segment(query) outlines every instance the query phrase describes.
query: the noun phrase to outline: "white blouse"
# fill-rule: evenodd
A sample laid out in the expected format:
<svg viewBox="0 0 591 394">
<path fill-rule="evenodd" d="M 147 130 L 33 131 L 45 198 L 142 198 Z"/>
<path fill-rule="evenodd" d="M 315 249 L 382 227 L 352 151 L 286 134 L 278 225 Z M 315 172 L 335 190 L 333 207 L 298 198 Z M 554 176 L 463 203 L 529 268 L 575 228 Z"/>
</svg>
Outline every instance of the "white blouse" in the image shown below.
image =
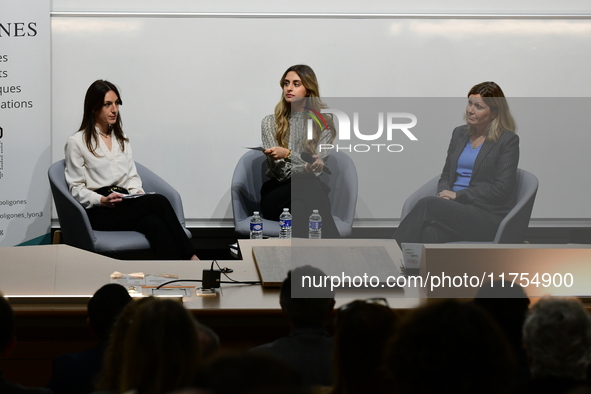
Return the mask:
<svg viewBox="0 0 591 394">
<path fill-rule="evenodd" d="M 83 131 L 79 131 L 69 138 L 65 147 L 65 160 L 66 166 L 65 175 L 71 195 L 87 209 L 100 205 L 100 200 L 102 196 L 93 191 L 102 187 L 115 185 L 125 188 L 131 193 L 143 192 L 142 183 L 133 160 L 131 147 L 129 143 L 125 143 L 125 148 L 123 152 L 117 140 L 113 138 L 111 152 L 99 137 L 99 144 L 95 151 L 96 156 L 89 151 L 83 139 Z"/>
</svg>

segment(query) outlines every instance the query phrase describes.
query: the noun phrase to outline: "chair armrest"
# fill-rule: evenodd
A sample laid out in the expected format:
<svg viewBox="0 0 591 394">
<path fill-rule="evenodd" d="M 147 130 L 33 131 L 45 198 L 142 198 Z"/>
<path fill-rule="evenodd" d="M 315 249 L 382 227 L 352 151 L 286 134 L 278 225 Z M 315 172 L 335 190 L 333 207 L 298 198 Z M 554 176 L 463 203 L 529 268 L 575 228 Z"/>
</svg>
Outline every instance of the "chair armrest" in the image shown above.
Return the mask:
<svg viewBox="0 0 591 394">
<path fill-rule="evenodd" d="M 95 247 L 96 239 L 85 209 L 82 206 L 70 193 L 65 178 L 65 163 L 63 159 L 51 165 L 48 174 L 50 184 L 60 223 L 60 227 L 66 244 L 86 250 L 95 252 Z"/>
<path fill-rule="evenodd" d="M 418 189 L 412 194 L 408 197 L 403 205 L 401 216 L 400 220 L 402 221 L 408 214 L 420 199 L 424 197 L 431 196 L 435 196 L 437 192 L 437 187 L 440 176 L 438 175 L 430 180 Z"/>
<path fill-rule="evenodd" d="M 174 188 L 162 178 L 138 162 L 135 162 L 138 173 L 142 181 L 142 187 L 147 192 L 154 192 L 166 196 L 173 208 L 181 225 L 185 228 L 185 219 L 181 196 L 175 188 Z"/>
</svg>

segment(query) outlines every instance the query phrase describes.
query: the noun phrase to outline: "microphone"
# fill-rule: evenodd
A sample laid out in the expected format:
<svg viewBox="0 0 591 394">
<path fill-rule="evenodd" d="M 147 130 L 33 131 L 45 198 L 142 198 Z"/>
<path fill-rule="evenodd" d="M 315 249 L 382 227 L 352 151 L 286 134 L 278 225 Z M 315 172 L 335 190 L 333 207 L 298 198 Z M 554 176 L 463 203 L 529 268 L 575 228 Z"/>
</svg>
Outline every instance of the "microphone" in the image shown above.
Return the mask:
<svg viewBox="0 0 591 394">
<path fill-rule="evenodd" d="M 306 162 L 311 164 L 315 162 L 316 159 L 309 153 L 307 152 L 302 152 L 300 156 L 302 160 Z M 324 166 L 323 167 L 323 172 L 329 175 L 333 174 L 332 173 L 328 168 L 326 165 Z"/>
</svg>

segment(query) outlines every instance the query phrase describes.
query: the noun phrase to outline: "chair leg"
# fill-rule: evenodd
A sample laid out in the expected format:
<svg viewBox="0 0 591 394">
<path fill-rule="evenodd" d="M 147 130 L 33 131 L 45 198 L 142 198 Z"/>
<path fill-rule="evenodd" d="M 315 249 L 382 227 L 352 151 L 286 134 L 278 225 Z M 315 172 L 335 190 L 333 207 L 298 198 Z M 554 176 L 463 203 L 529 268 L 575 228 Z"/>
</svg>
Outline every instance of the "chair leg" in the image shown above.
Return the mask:
<svg viewBox="0 0 591 394">
<path fill-rule="evenodd" d="M 52 244 L 62 244 L 62 235 L 61 230 L 56 230 L 53 235 Z"/>
</svg>

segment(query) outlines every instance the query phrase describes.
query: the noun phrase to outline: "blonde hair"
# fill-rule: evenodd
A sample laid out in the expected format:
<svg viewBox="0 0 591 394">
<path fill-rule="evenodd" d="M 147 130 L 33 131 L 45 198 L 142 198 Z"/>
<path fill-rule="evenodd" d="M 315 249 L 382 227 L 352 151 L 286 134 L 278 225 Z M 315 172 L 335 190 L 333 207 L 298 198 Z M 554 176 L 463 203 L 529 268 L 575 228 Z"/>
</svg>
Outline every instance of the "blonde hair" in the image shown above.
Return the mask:
<svg viewBox="0 0 591 394">
<path fill-rule="evenodd" d="M 308 93 L 305 106 L 315 111 L 321 112 L 320 110 L 328 107 L 320 99 L 319 85 L 315 74 L 311 67 L 304 65 L 295 65 L 290 67 L 285 71 L 280 80 L 280 85 L 283 89 L 285 79 L 288 73 L 292 71 L 296 73 L 300 78 L 303 85 L 306 89 Z M 291 113 L 291 104 L 287 103 L 282 91 L 281 98 L 274 111 L 276 126 L 276 138 L 280 146 L 286 148 L 288 147 L 290 135 L 289 124 L 289 120 Z M 320 136 L 323 130 L 315 123 L 313 126 L 313 139 L 306 142 L 305 146 L 308 153 L 317 154 L 316 149 L 320 139 Z M 336 131 L 331 116 L 327 114 L 326 119 L 331 136 L 331 143 L 336 136 Z"/>
<path fill-rule="evenodd" d="M 490 107 L 491 111 L 496 111 L 497 115 L 489 124 L 486 131 L 487 139 L 496 142 L 505 131 L 516 132 L 517 128 L 515 121 L 511 113 L 503 91 L 495 82 L 489 81 L 480 83 L 471 88 L 467 96 L 474 95 L 480 95 L 485 103 Z M 477 130 L 469 124 L 468 129 L 470 135 L 474 134 Z M 466 120 L 466 113 L 463 118 Z"/>
</svg>

